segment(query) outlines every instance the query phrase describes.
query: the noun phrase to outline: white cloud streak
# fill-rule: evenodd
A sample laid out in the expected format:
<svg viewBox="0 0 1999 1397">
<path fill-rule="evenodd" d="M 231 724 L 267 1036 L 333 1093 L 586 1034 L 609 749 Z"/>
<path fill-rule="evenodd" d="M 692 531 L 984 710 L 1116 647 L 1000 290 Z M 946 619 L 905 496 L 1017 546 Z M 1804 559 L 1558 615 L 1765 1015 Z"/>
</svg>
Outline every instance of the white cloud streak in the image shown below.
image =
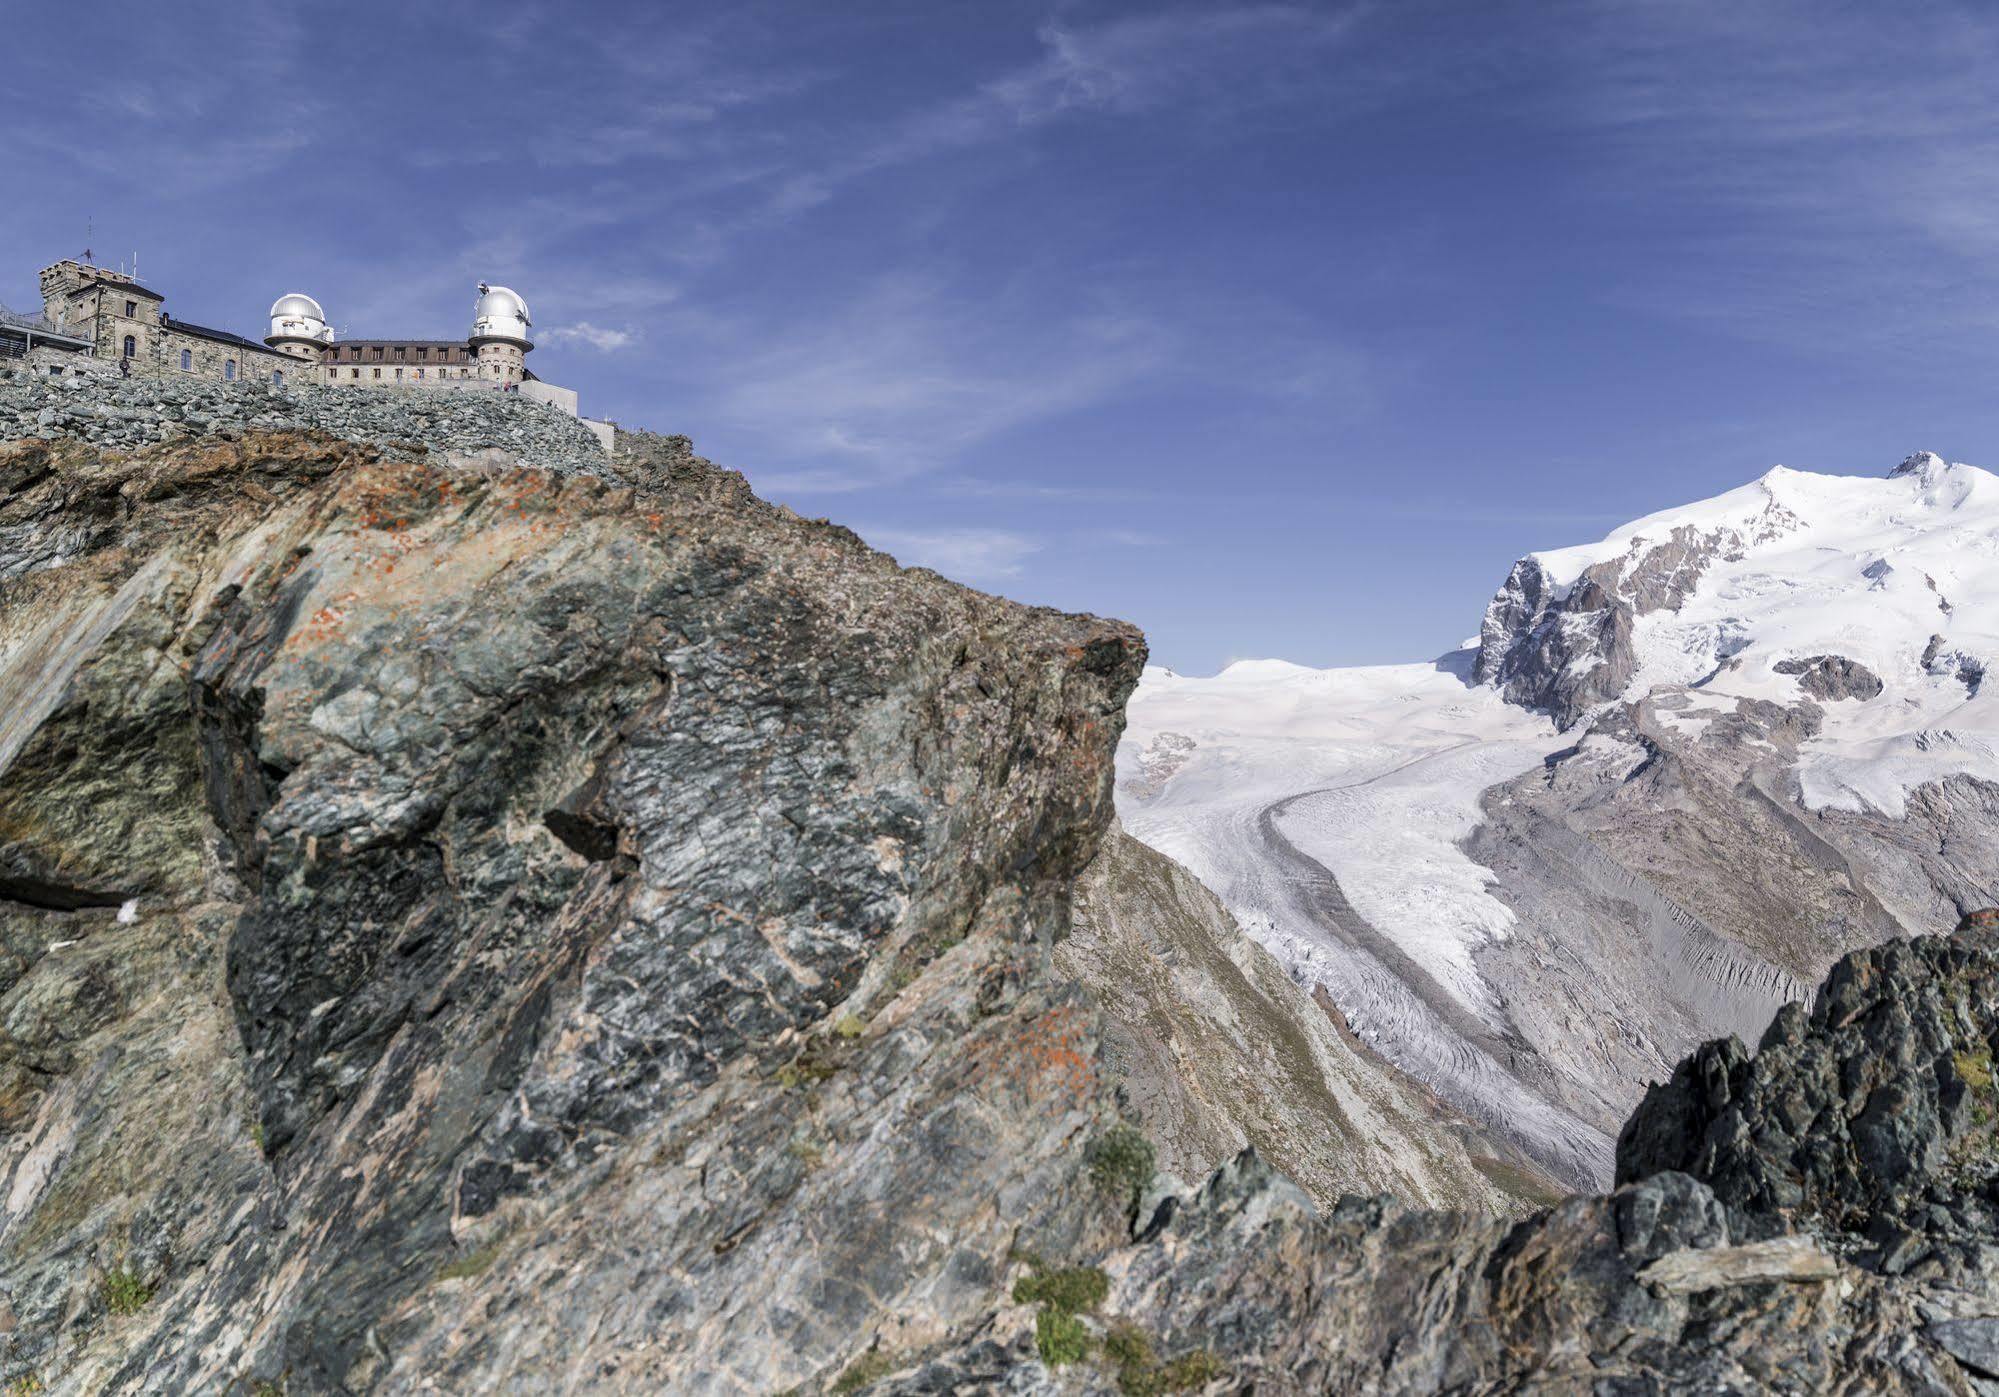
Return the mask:
<svg viewBox="0 0 1999 1397">
<path fill-rule="evenodd" d="M 540 332 L 541 339 L 548 343 L 570 343 L 582 345 L 601 352 L 610 352 L 625 349 L 636 341 L 636 335 L 629 331 L 598 326 L 586 320 L 571 325 L 554 327 Z"/>
<path fill-rule="evenodd" d="M 1019 576 L 1026 560 L 1042 546 L 1037 541 L 1021 533 L 995 528 L 953 527 L 927 529 L 889 528 L 857 529 L 870 544 L 893 555 L 905 566 L 924 566 L 960 581 L 994 582 Z"/>
</svg>

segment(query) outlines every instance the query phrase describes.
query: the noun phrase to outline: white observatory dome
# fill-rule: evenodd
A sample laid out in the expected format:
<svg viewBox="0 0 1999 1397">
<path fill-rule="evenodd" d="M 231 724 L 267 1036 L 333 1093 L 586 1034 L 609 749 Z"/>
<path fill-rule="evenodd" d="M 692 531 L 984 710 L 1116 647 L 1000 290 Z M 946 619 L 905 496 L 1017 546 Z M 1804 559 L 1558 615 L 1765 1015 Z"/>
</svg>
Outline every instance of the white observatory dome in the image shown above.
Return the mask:
<svg viewBox="0 0 1999 1397">
<path fill-rule="evenodd" d="M 333 343 L 333 330 L 327 325 L 323 309 L 315 299 L 299 293 L 290 293 L 279 298 L 270 309 L 270 331 L 267 341 L 285 340 Z"/>
<path fill-rule="evenodd" d="M 529 335 L 531 320 L 526 303 L 518 294 L 506 287 L 492 286 L 482 282 L 479 287 L 480 296 L 475 308 L 475 318 L 469 339 L 474 343 L 490 338 L 516 343 L 525 349 L 532 347 Z"/>
</svg>

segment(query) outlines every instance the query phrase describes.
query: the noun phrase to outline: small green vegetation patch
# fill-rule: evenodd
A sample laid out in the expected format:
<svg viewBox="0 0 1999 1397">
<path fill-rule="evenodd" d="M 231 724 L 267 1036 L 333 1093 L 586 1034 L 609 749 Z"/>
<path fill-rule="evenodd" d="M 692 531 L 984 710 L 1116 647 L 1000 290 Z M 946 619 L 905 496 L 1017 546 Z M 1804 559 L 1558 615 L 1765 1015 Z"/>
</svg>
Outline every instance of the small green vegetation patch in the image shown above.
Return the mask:
<svg viewBox="0 0 1999 1397">
<path fill-rule="evenodd" d="M 853 1014 L 845 1014 L 833 1026 L 832 1032 L 842 1039 L 851 1041 L 860 1038 L 865 1034 L 867 1026 L 865 1022 Z"/>
<path fill-rule="evenodd" d="M 1993 1087 L 1993 1067 L 1992 1054 L 1989 1048 L 1981 1048 L 1974 1052 L 1959 1052 L 1954 1057 L 1954 1064 L 1959 1077 L 1973 1090 L 1988 1091 Z"/>
<path fill-rule="evenodd" d="M 1011 1294 L 1016 1303 L 1040 1305 L 1036 1317 L 1036 1347 L 1044 1362 L 1053 1368 L 1083 1360 L 1091 1351 L 1091 1333 L 1077 1315 L 1095 1309 L 1108 1295 L 1108 1277 L 1097 1268 L 1047 1268 L 1036 1258 L 1031 1262 L 1032 1272 L 1016 1281 Z"/>
<path fill-rule="evenodd" d="M 127 1267 L 121 1266 L 107 1272 L 102 1283 L 102 1296 L 106 1308 L 111 1314 L 121 1316 L 133 1314 L 141 1309 L 153 1298 L 154 1288 L 145 1282 L 139 1274 Z"/>
<path fill-rule="evenodd" d="M 831 1390 L 834 1394 L 851 1394 L 887 1375 L 896 1367 L 894 1357 L 890 1350 L 875 1348 L 857 1358 L 836 1380 Z"/>
<path fill-rule="evenodd" d="M 1065 1268 L 1046 1270 L 1037 1268 L 1035 1272 L 1018 1280 L 1013 1288 L 1012 1297 L 1016 1303 L 1037 1303 L 1065 1313 L 1075 1314 L 1095 1309 L 1108 1294 L 1108 1279 L 1103 1271 L 1095 1268 Z"/>
<path fill-rule="evenodd" d="M 455 1258 L 441 1266 L 436 1274 L 439 1280 L 467 1279 L 483 1274 L 492 1264 L 500 1251 L 496 1243 L 473 1250 Z"/>
<path fill-rule="evenodd" d="M 1084 1360 L 1090 1353 L 1090 1335 L 1083 1323 L 1073 1315 L 1044 1306 L 1036 1315 L 1036 1347 L 1044 1363 L 1051 1367 L 1059 1367 Z"/>
<path fill-rule="evenodd" d="M 842 1036 L 836 1039 L 814 1039 L 806 1043 L 800 1053 L 776 1072 L 776 1079 L 787 1091 L 812 1087 L 833 1077 L 840 1069 L 842 1052 L 852 1040 Z"/>
<path fill-rule="evenodd" d="M 1142 1191 L 1154 1174 L 1155 1150 L 1142 1132 L 1124 1122 L 1111 1127 L 1091 1143 L 1085 1156 L 1089 1175 L 1098 1187 L 1121 1202 L 1127 1211 L 1135 1209 Z"/>
<path fill-rule="evenodd" d="M 1104 1357 L 1115 1369 L 1119 1391 L 1126 1397 L 1158 1397 L 1197 1390 L 1225 1374 L 1225 1368 L 1214 1355 L 1203 1349 L 1161 1364 L 1156 1358 L 1149 1340 L 1138 1327 L 1127 1323 L 1114 1326 L 1104 1340 Z"/>
<path fill-rule="evenodd" d="M 32 1397 L 45 1391 L 44 1384 L 37 1373 L 29 1372 L 12 1379 L 8 1384 L 5 1390 L 7 1397 Z"/>
</svg>

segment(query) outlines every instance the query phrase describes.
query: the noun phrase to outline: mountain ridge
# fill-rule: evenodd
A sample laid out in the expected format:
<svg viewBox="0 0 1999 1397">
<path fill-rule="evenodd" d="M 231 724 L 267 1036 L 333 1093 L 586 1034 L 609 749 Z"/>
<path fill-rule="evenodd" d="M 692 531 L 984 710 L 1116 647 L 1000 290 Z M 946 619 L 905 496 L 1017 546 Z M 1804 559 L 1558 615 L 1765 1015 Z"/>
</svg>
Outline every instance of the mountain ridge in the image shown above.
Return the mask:
<svg viewBox="0 0 1999 1397">
<path fill-rule="evenodd" d="M 1881 478 L 1827 476 L 1780 467 L 1733 491 L 1631 522 L 1597 542 L 1523 556 L 1487 606 L 1477 647 L 1425 664 L 1316 670 L 1279 661 L 1240 662 L 1205 680 L 1150 668 L 1143 673 L 1120 757 L 1119 813 L 1132 834 L 1190 868 L 1303 985 L 1322 987 L 1369 1046 L 1574 1186 L 1607 1181 L 1611 1140 L 1642 1086 L 1716 1032 L 1751 1037 L 1846 951 L 1936 925 L 1999 898 L 1999 868 L 1981 852 L 1999 835 L 1999 709 L 1979 686 L 1999 638 L 1999 483 L 1989 473 L 1918 452 Z M 1317 881 L 1334 892 L 1312 902 L 1293 891 Z"/>
</svg>

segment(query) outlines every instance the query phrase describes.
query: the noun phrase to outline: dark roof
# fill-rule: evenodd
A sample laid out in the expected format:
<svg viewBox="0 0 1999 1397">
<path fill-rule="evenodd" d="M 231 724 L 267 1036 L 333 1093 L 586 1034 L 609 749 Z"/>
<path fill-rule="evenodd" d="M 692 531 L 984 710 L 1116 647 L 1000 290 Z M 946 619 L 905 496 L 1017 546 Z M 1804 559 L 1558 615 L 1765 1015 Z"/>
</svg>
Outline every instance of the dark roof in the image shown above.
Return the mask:
<svg viewBox="0 0 1999 1397">
<path fill-rule="evenodd" d="M 165 328 L 222 343 L 234 345 L 269 354 L 277 352 L 267 346 L 231 332 L 198 325 L 178 318 L 163 318 L 163 328 Z"/>
<path fill-rule="evenodd" d="M 80 290 L 99 285 L 130 292 L 155 301 L 163 301 L 165 297 L 134 282 L 124 281 L 102 276 L 88 277 L 76 288 Z"/>
<path fill-rule="evenodd" d="M 398 339 L 353 338 L 339 339 L 338 344 L 343 347 L 393 347 L 397 346 L 412 347 L 438 347 L 467 348 L 467 340 Z"/>
</svg>

